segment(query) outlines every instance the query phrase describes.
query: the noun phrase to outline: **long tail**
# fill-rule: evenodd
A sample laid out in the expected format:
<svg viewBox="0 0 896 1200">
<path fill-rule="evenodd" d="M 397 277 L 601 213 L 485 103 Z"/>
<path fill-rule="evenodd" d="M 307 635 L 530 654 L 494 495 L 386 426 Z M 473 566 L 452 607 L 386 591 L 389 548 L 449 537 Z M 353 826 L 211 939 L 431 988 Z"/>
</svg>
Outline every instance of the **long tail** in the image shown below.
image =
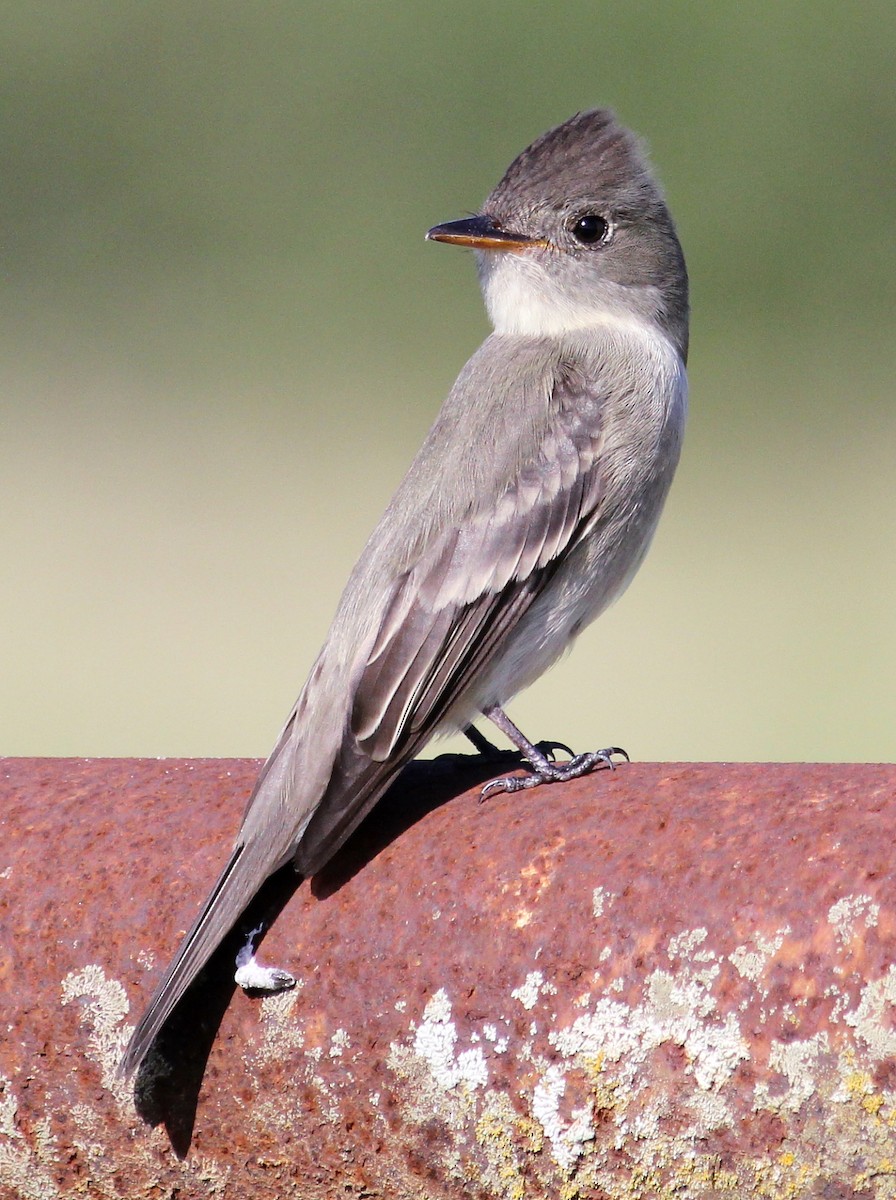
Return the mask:
<svg viewBox="0 0 896 1200">
<path fill-rule="evenodd" d="M 237 846 L 222 872 L 196 921 L 185 937 L 165 975 L 156 989 L 129 1042 L 118 1068 L 118 1074 L 126 1079 L 137 1069 L 161 1029 L 186 991 L 253 898 L 260 885 L 279 863 L 271 863 L 269 855 L 259 851 L 258 842 Z"/>
</svg>

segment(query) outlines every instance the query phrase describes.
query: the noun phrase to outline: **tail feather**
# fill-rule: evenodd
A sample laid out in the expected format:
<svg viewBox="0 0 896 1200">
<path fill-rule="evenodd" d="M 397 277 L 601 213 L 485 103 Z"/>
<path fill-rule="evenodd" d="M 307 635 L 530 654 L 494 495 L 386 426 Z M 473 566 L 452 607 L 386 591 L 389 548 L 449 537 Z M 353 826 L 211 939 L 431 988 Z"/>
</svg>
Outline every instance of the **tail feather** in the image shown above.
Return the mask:
<svg viewBox="0 0 896 1200">
<path fill-rule="evenodd" d="M 257 891 L 260 883 L 270 872 L 267 863 L 260 869 L 251 844 L 236 847 L 198 917 L 184 939 L 165 975 L 157 987 L 128 1044 L 118 1068 L 118 1075 L 127 1079 L 139 1066 L 156 1037 L 189 987 L 246 908 Z"/>
</svg>

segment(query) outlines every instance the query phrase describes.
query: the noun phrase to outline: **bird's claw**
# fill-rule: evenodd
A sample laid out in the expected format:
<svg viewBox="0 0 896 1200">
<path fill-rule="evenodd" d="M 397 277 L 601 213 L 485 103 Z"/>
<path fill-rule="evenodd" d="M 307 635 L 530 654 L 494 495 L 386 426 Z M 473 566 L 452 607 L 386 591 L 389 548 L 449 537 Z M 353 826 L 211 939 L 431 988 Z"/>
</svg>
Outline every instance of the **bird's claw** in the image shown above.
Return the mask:
<svg viewBox="0 0 896 1200">
<path fill-rule="evenodd" d="M 544 761 L 532 767 L 528 774 L 521 776 L 507 776 L 496 778 L 484 786 L 480 794 L 480 803 L 499 793 L 511 794 L 547 783 L 567 781 L 589 773 L 603 765 L 615 771 L 614 755 L 620 755 L 626 762 L 630 761 L 628 753 L 620 747 L 609 747 L 598 751 L 574 755 L 568 761 L 556 762 L 544 754 Z M 544 753 L 544 746 L 569 750 L 559 743 L 540 743 L 538 749 Z"/>
<path fill-rule="evenodd" d="M 546 740 L 536 743 L 536 749 L 539 751 L 551 762 L 556 761 L 556 752 L 559 750 L 568 754 L 572 760 L 575 756 L 574 751 L 564 743 L 558 741 Z"/>
</svg>

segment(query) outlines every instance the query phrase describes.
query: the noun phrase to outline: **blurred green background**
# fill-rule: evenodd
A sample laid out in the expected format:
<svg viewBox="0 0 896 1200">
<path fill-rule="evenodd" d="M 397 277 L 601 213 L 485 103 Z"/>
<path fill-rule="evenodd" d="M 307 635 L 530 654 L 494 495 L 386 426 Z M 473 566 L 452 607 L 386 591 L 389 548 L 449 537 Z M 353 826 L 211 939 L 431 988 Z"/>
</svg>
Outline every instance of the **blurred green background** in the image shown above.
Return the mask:
<svg viewBox="0 0 896 1200">
<path fill-rule="evenodd" d="M 488 330 L 470 254 L 423 242 L 429 225 L 474 211 L 514 155 L 542 131 L 581 108 L 606 103 L 647 139 L 679 226 L 692 278 L 691 420 L 682 464 L 651 554 L 627 595 L 582 637 L 573 654 L 510 708 L 530 736 L 561 738 L 582 749 L 615 741 L 640 759 L 892 759 L 896 754 L 896 505 L 894 501 L 894 44 L 896 8 L 891 2 L 721 3 L 265 3 L 60 0 L 2 6 L 2 392 L 0 548 L 4 565 L 1 751 L 13 755 L 263 755 L 269 749 L 320 644 L 347 572 L 461 366 Z"/>
</svg>

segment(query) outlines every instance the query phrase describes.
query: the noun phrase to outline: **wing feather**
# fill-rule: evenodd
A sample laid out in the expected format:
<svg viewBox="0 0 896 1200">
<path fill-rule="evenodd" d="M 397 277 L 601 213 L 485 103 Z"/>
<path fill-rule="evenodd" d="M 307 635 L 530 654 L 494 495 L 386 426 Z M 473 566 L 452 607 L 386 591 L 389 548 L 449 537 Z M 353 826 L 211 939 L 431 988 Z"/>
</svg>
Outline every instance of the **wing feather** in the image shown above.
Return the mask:
<svg viewBox="0 0 896 1200">
<path fill-rule="evenodd" d="M 509 478 L 495 471 L 502 484 L 489 498 L 472 488 L 466 502 L 432 493 L 434 504 L 447 504 L 441 511 L 417 509 L 402 568 L 389 581 L 372 573 L 370 588 L 385 587 L 367 651 L 353 669 L 351 711 L 326 789 L 304 830 L 296 852 L 296 865 L 305 874 L 313 874 L 339 847 L 382 795 L 407 761 L 419 752 L 455 706 L 500 659 L 516 627 L 540 596 L 569 553 L 599 517 L 604 489 L 602 402 L 593 370 L 587 380 L 573 366 L 558 359 L 546 384 L 544 419 L 529 455 L 518 454 L 524 435 L 515 447 L 504 446 L 503 460 L 516 462 Z M 504 416 L 505 437 L 513 435 L 513 417 Z M 454 470 L 455 488 L 464 474 Z M 440 445 L 431 457 L 445 453 Z"/>
<path fill-rule="evenodd" d="M 357 684 L 350 726 L 360 749 L 379 762 L 401 751 L 409 739 L 416 743 L 426 738 L 497 652 L 506 637 L 542 591 L 559 559 L 575 544 L 598 510 L 602 491 L 600 466 L 601 430 L 592 410 L 583 413 L 577 403 L 581 389 L 562 376 L 554 386 L 555 424 L 534 455 L 488 509 L 472 512 L 463 523 L 442 531 L 416 563 L 396 580 L 371 654 Z"/>
</svg>

